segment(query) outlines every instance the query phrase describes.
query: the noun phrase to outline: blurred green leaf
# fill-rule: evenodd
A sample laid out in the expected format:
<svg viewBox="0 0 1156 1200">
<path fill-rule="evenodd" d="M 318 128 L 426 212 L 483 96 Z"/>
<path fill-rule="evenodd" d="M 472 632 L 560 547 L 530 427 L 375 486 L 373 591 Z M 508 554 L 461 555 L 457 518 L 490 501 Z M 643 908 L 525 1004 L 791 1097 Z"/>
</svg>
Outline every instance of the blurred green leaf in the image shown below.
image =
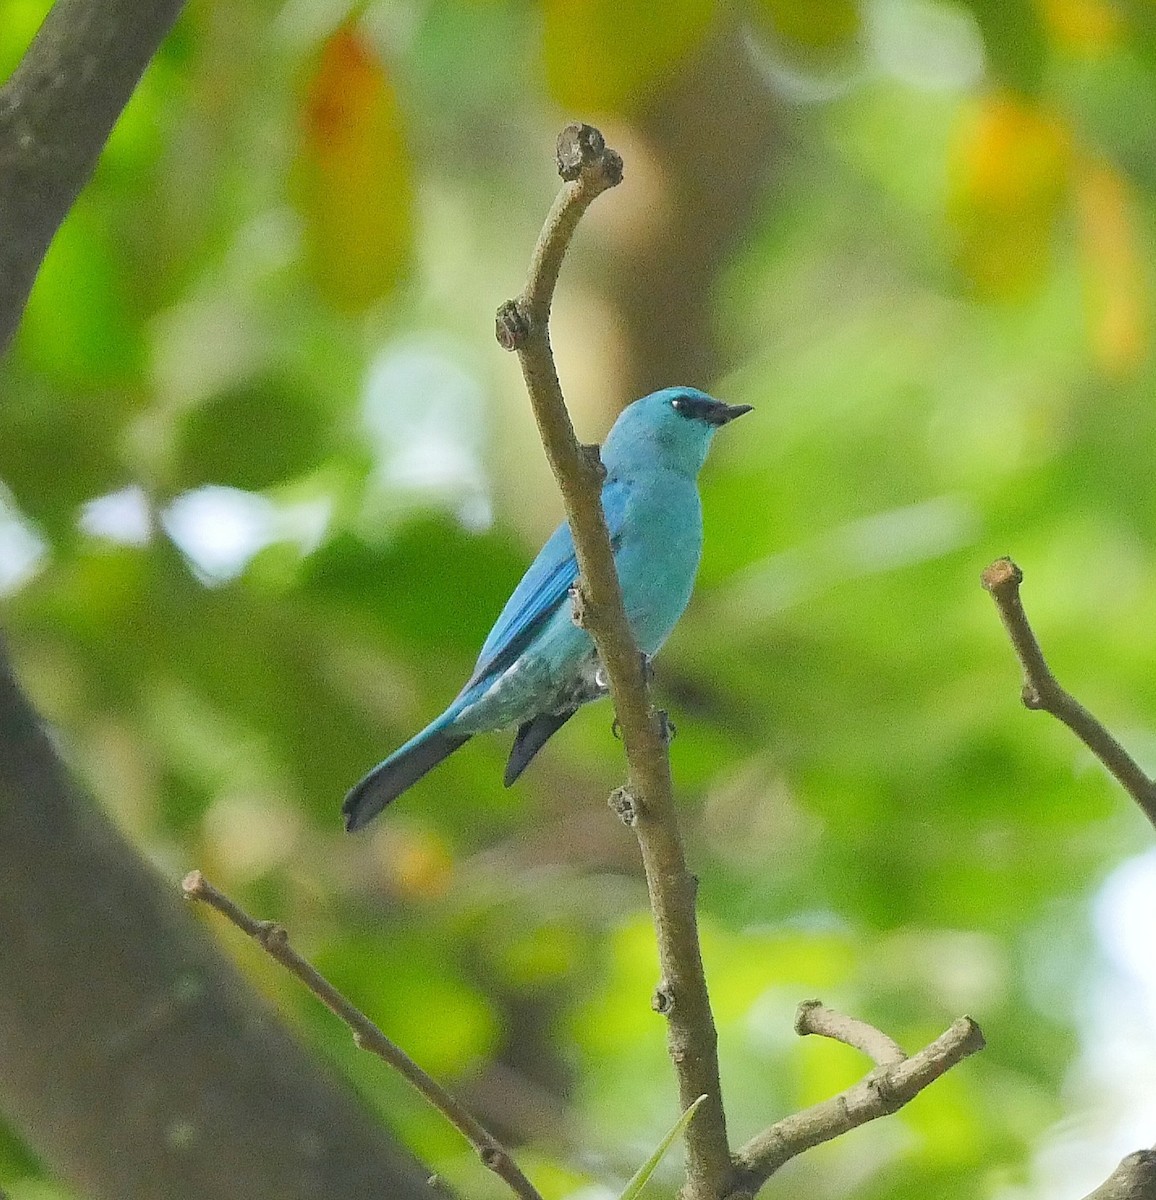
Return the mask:
<svg viewBox="0 0 1156 1200">
<path fill-rule="evenodd" d="M 30 297 L 19 335 L 19 348 L 33 366 L 57 386 L 90 390 L 128 386 L 138 382 L 144 359 L 142 333 L 133 307 L 132 288 L 115 245 L 115 236 L 106 213 L 96 201 L 83 195 L 62 225 L 51 244 Z"/>
<path fill-rule="evenodd" d="M 182 418 L 175 453 L 175 486 L 184 489 L 212 483 L 255 491 L 270 487 L 318 466 L 335 446 L 332 413 L 295 377 L 274 371 L 249 379 L 195 406 Z"/>
<path fill-rule="evenodd" d="M 547 80 L 557 102 L 568 108 L 590 114 L 628 112 L 638 107 L 646 98 L 672 76 L 682 61 L 706 35 L 716 12 L 713 0 L 675 0 L 659 7 L 642 0 L 543 0 L 543 50 Z"/>
<path fill-rule="evenodd" d="M 346 23 L 325 42 L 307 84 L 301 118 L 301 140 L 293 185 L 304 220 L 308 266 L 323 298 L 342 313 L 358 314 L 387 294 L 402 280 L 412 254 L 413 196 L 412 169 L 396 93 L 386 65 L 359 27 Z"/>
<path fill-rule="evenodd" d="M 961 126 L 953 152 L 949 216 L 955 236 L 955 258 L 959 268 L 981 297 L 1000 298 L 1019 296 L 1042 281 L 1051 265 L 1054 234 L 1061 207 L 1069 197 L 1072 150 L 1070 134 L 1061 116 L 1012 93 L 996 93 L 983 98 Z"/>
<path fill-rule="evenodd" d="M 20 403 L 0 403 L 0 480 L 11 489 L 19 506 L 57 542 L 72 538 L 80 506 L 86 501 L 124 485 L 130 475 L 122 459 L 123 424 L 131 414 L 130 398 L 116 392 L 75 394 L 31 387 L 22 390 Z"/>
<path fill-rule="evenodd" d="M 771 30 L 777 37 L 785 39 L 799 48 L 814 52 L 826 52 L 843 47 L 861 32 L 861 20 L 859 5 L 853 0 L 752 0 L 751 11 L 759 22 Z"/>
<path fill-rule="evenodd" d="M 1039 5 L 1027 0 L 963 0 L 979 23 L 996 82 L 1032 94 L 1039 90 L 1047 61 L 1047 42 Z"/>
</svg>

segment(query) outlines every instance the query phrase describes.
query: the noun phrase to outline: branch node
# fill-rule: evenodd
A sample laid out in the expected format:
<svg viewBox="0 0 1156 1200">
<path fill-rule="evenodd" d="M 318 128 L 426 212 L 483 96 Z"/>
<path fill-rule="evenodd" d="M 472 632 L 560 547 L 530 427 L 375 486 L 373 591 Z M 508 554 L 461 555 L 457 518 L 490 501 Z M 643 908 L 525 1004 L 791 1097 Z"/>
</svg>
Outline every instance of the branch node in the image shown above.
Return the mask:
<svg viewBox="0 0 1156 1200">
<path fill-rule="evenodd" d="M 582 443 L 579 447 L 583 463 L 594 486 L 600 487 L 607 477 L 607 472 L 601 457 L 601 446 L 597 443 Z"/>
<path fill-rule="evenodd" d="M 571 612 L 573 624 L 582 629 L 587 629 L 588 600 L 581 579 L 568 589 L 568 595 L 571 605 Z"/>
<path fill-rule="evenodd" d="M 517 351 L 525 345 L 531 330 L 531 324 L 519 300 L 513 299 L 503 303 L 497 311 L 495 321 L 495 335 L 500 346 L 507 351 Z"/>
<path fill-rule="evenodd" d="M 656 987 L 652 999 L 652 1008 L 658 1015 L 669 1016 L 675 1008 L 675 998 L 669 983 L 664 981 Z"/>
<path fill-rule="evenodd" d="M 659 736 L 665 744 L 669 745 L 677 735 L 677 728 L 665 709 L 657 709 L 654 713 L 654 718 Z"/>
<path fill-rule="evenodd" d="M 608 799 L 608 804 L 625 826 L 631 827 L 636 823 L 639 813 L 638 801 L 634 792 L 627 786 L 622 786 L 613 790 Z"/>
<path fill-rule="evenodd" d="M 877 1099 L 878 1105 L 882 1115 L 890 1115 L 902 1107 L 906 1099 L 897 1088 L 891 1066 L 884 1066 L 869 1074 L 865 1081 L 869 1089 Z"/>
<path fill-rule="evenodd" d="M 262 945 L 269 949 L 275 949 L 284 946 L 288 943 L 288 935 L 286 929 L 281 925 L 271 921 L 256 921 L 255 935 Z"/>
</svg>

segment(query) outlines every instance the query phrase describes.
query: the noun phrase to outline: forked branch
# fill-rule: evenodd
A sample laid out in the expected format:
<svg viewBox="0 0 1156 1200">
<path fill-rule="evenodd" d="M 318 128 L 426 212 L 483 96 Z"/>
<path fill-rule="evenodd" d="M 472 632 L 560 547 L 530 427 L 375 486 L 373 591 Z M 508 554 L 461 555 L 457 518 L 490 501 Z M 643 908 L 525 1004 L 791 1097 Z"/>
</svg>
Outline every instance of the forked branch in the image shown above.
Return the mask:
<svg viewBox="0 0 1156 1200">
<path fill-rule="evenodd" d="M 1092 752 L 1133 798 L 1152 824 L 1156 827 L 1156 785 L 1098 719 L 1061 686 L 1052 673 L 1029 623 L 1019 593 L 1024 574 L 1010 558 L 1000 558 L 983 571 L 982 582 L 994 601 L 1024 672 L 1022 699 L 1026 708 L 1047 711 L 1068 727 Z"/>
<path fill-rule="evenodd" d="M 796 1030 L 801 1036 L 816 1034 L 838 1040 L 863 1052 L 878 1065 L 862 1080 L 836 1096 L 780 1120 L 747 1142 L 735 1155 L 739 1193 L 753 1195 L 783 1165 L 806 1150 L 840 1136 L 861 1125 L 898 1110 L 957 1063 L 984 1047 L 984 1038 L 977 1024 L 969 1017 L 960 1018 L 936 1040 L 909 1058 L 889 1036 L 867 1023 L 826 1008 L 818 1000 L 801 1003 L 796 1018 Z"/>
</svg>

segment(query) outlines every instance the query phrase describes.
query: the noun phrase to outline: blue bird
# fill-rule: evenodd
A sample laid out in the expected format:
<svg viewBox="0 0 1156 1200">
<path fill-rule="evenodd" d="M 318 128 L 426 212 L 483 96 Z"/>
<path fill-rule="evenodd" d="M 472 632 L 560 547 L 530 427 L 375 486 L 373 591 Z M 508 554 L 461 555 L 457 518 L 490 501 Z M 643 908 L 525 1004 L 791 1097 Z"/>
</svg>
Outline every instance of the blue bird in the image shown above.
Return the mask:
<svg viewBox="0 0 1156 1200">
<path fill-rule="evenodd" d="M 472 675 L 446 711 L 367 774 L 347 795 L 343 807 L 347 831 L 363 828 L 384 807 L 475 734 L 518 726 L 503 781 L 509 787 L 550 737 L 585 703 L 607 694 L 607 685 L 591 637 L 574 623 L 569 592 L 579 576 L 570 530 L 565 522 L 550 537 L 510 597 L 483 646 Z M 606 471 L 602 500 L 629 622 L 640 650 L 649 660 L 663 645 L 689 601 L 702 549 L 702 515 L 696 480 L 717 429 L 750 410 L 748 405 L 730 406 L 690 387 L 660 389 L 625 408 L 607 437 L 601 455 Z"/>
</svg>

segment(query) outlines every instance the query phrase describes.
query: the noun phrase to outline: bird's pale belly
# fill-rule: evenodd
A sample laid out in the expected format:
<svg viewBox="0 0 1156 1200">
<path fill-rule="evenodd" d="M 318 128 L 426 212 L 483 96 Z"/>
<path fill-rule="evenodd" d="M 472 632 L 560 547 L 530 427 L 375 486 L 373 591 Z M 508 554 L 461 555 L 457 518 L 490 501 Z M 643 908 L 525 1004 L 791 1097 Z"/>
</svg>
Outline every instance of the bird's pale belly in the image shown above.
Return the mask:
<svg viewBox="0 0 1156 1200">
<path fill-rule="evenodd" d="M 512 727 L 541 714 L 570 712 L 585 703 L 607 694 L 606 678 L 592 645 L 577 661 L 572 660 L 561 673 L 556 673 L 541 661 L 530 658 L 520 659 L 499 676 L 478 699 L 464 708 L 453 721 L 453 728 L 464 733 L 482 732 Z"/>
</svg>

